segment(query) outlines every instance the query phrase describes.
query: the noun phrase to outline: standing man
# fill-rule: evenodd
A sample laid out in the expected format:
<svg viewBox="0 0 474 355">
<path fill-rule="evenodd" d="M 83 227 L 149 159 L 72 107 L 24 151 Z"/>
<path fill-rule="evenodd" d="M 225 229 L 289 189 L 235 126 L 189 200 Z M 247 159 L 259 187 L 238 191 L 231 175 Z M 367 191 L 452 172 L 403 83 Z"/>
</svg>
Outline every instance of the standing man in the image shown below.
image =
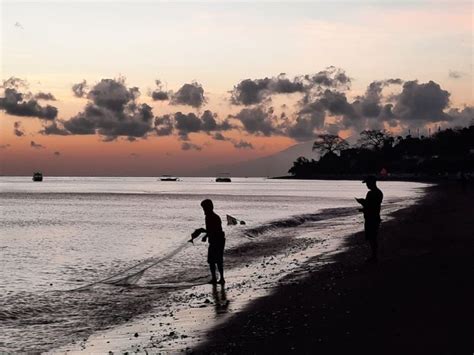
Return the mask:
<svg viewBox="0 0 474 355">
<path fill-rule="evenodd" d="M 363 212 L 365 221 L 364 226 L 366 239 L 369 243 L 371 248 L 372 254 L 368 261 L 377 262 L 377 256 L 378 242 L 377 240 L 379 227 L 381 222 L 380 214 L 382 199 L 383 201 L 383 193 L 376 185 L 376 180 L 375 176 L 368 176 L 361 182 L 365 183 L 369 190 L 365 199 L 360 198 L 356 198 L 357 202 L 361 204 L 363 208 L 360 210 Z"/>
<path fill-rule="evenodd" d="M 214 206 L 212 200 L 206 199 L 200 203 L 205 215 L 205 224 L 206 228 L 200 228 L 195 230 L 192 234 L 191 241 L 198 237 L 202 232 L 207 234 L 201 239 L 204 243 L 207 239 L 209 244 L 207 261 L 208 261 L 211 273 L 211 279 L 209 283 L 214 284 L 218 283 L 223 284 L 225 283 L 223 261 L 223 255 L 225 243 L 225 235 L 222 229 L 222 224 L 221 219 L 213 210 Z M 219 281 L 217 281 L 216 274 L 216 264 L 220 275 Z"/>
</svg>

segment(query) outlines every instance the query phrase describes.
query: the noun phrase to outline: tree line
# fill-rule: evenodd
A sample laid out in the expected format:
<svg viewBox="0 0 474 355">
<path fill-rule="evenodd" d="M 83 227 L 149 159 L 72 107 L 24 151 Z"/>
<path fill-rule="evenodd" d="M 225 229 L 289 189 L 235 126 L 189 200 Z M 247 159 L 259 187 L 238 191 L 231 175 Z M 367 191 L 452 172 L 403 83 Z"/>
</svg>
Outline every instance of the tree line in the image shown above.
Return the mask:
<svg viewBox="0 0 474 355">
<path fill-rule="evenodd" d="M 385 130 L 365 130 L 360 133 L 360 137 L 356 144 L 351 146 L 347 141 L 337 135 L 325 134 L 318 135 L 313 145 L 313 151 L 317 151 L 321 155 L 318 160 L 299 157 L 288 171 L 291 175 L 297 178 L 316 178 L 326 175 L 350 175 L 375 174 L 381 175 L 436 176 L 448 174 L 462 174 L 474 172 L 474 124 L 467 127 L 441 130 L 428 137 L 423 136 L 417 137 L 410 135 L 404 136 L 395 136 Z"/>
</svg>

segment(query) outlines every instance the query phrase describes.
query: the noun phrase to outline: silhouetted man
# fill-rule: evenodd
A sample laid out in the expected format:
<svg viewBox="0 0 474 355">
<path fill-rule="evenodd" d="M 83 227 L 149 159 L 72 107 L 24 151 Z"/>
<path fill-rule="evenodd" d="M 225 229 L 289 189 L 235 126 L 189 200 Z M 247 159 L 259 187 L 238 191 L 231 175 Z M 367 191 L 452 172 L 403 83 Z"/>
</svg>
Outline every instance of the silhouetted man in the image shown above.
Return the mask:
<svg viewBox="0 0 474 355">
<path fill-rule="evenodd" d="M 201 207 L 203 208 L 205 215 L 205 224 L 206 228 L 200 228 L 195 230 L 192 234 L 191 241 L 197 237 L 202 233 L 207 233 L 202 239 L 204 243 L 207 239 L 209 243 L 207 261 L 208 261 L 212 277 L 209 283 L 215 284 L 217 283 L 224 284 L 225 282 L 224 278 L 223 255 L 225 243 L 225 235 L 222 229 L 221 219 L 213 210 L 213 202 L 209 199 L 201 201 Z M 217 282 L 216 273 L 216 264 L 221 278 Z"/>
<path fill-rule="evenodd" d="M 366 240 L 368 240 L 371 248 L 372 254 L 368 261 L 377 262 L 377 256 L 378 242 L 377 240 L 379 227 L 381 222 L 380 213 L 381 205 L 383 198 L 383 193 L 376 185 L 376 180 L 375 176 L 368 176 L 363 181 L 369 190 L 365 199 L 357 198 L 355 199 L 364 207 L 360 210 L 364 213 L 365 224 L 364 222 L 365 236 Z"/>
</svg>

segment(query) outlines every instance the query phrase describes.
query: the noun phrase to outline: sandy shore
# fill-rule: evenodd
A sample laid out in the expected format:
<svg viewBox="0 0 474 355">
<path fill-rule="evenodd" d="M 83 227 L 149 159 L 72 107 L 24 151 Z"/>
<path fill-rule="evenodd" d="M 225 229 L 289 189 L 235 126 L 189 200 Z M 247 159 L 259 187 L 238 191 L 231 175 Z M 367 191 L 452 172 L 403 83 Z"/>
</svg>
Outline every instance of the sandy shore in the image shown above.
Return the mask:
<svg viewBox="0 0 474 355">
<path fill-rule="evenodd" d="M 342 216 L 336 221 L 321 220 L 310 226 L 298 228 L 296 235 L 270 242 L 255 242 L 229 252 L 226 260 L 232 265 L 226 277 L 229 282 L 224 288 L 207 285 L 183 285 L 167 295 L 152 311 L 124 324 L 94 334 L 86 339 L 54 350 L 53 353 L 237 353 L 246 354 L 277 353 L 393 353 L 457 354 L 462 350 L 472 349 L 472 287 L 473 223 L 469 218 L 473 213 L 473 191 L 452 184 L 428 188 L 428 194 L 417 205 L 394 212 L 393 219 L 383 224 L 381 259 L 378 265 L 364 264 L 368 251 L 361 233 L 352 234 L 362 228 L 362 216 Z M 329 223 L 339 227 L 323 238 L 321 232 Z M 392 210 L 401 208 L 394 203 Z"/>
<path fill-rule="evenodd" d="M 382 241 L 381 260 L 378 264 L 364 264 L 368 251 L 360 232 L 346 239 L 347 249 L 335 256 L 337 262 L 318 267 L 295 282 L 278 287 L 272 293 L 253 302 L 225 323 L 216 326 L 209 332 L 205 343 L 193 349 L 193 353 L 287 354 L 349 354 L 472 354 L 474 330 L 473 323 L 474 285 L 473 281 L 474 247 L 474 186 L 461 186 L 453 183 L 429 188 L 427 195 L 418 205 L 394 213 L 396 218 L 383 224 L 381 234 Z"/>
</svg>

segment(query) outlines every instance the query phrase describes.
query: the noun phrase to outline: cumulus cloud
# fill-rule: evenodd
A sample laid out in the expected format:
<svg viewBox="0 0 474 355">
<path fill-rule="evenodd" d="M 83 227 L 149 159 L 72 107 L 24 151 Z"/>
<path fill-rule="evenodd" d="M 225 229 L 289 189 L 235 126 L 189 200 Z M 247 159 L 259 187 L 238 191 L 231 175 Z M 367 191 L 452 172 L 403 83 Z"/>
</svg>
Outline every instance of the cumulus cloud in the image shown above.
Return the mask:
<svg viewBox="0 0 474 355">
<path fill-rule="evenodd" d="M 4 97 L 0 97 L 0 110 L 4 110 L 8 114 L 16 116 L 35 117 L 47 120 L 53 120 L 57 117 L 58 111 L 56 107 L 49 105 L 44 106 L 40 105 L 34 95 L 27 91 L 27 85 L 26 81 L 12 77 L 3 81 L 2 87 Z"/>
<path fill-rule="evenodd" d="M 253 145 L 249 142 L 242 140 L 238 141 L 234 141 L 233 144 L 235 148 L 240 149 L 254 149 Z"/>
<path fill-rule="evenodd" d="M 171 105 L 188 105 L 197 108 L 199 108 L 208 101 L 204 95 L 204 89 L 198 82 L 194 82 L 189 84 L 184 84 L 177 92 L 172 95 L 171 100 Z"/>
<path fill-rule="evenodd" d="M 35 93 L 34 98 L 38 100 L 51 101 L 56 101 L 56 99 L 53 94 L 49 93 L 40 92 L 36 94 Z"/>
<path fill-rule="evenodd" d="M 449 105 L 450 92 L 441 89 L 440 85 L 432 81 L 420 84 L 415 80 L 405 82 L 401 93 L 396 98 L 396 103 L 393 110 L 394 115 L 402 120 L 410 122 L 418 121 L 427 122 L 449 121 L 451 118 L 444 111 Z"/>
<path fill-rule="evenodd" d="M 36 149 L 45 149 L 45 146 L 42 145 L 33 141 L 30 142 L 30 147 Z"/>
<path fill-rule="evenodd" d="M 86 80 L 81 81 L 83 82 L 77 83 L 72 85 L 72 89 L 74 96 L 81 98 L 86 96 L 88 88 Z"/>
<path fill-rule="evenodd" d="M 102 136 L 104 141 L 112 141 L 119 137 L 125 137 L 132 141 L 137 138 L 144 138 L 154 129 L 152 108 L 146 104 L 140 104 L 136 101 L 140 94 L 139 89 L 135 87 L 129 88 L 125 87 L 125 78 L 117 79 L 103 79 L 91 88 L 87 95 L 89 101 L 82 112 L 66 121 L 61 121 L 66 133 L 84 135 L 97 133 Z"/>
<path fill-rule="evenodd" d="M 202 147 L 198 145 L 188 142 L 183 142 L 181 146 L 181 149 L 186 151 L 191 150 L 201 151 L 202 149 Z"/>
<path fill-rule="evenodd" d="M 253 108 L 244 108 L 237 114 L 234 117 L 240 121 L 247 132 L 251 134 L 257 134 L 267 136 L 271 135 L 278 132 L 278 128 L 274 124 L 274 118 L 271 110 L 265 110 L 262 106 L 258 106 Z"/>
<path fill-rule="evenodd" d="M 156 117 L 154 123 L 154 128 L 158 136 L 167 136 L 172 134 L 173 130 L 173 123 L 171 115 L 165 115 L 160 117 Z"/>
<path fill-rule="evenodd" d="M 22 128 L 21 122 L 20 121 L 16 121 L 15 123 L 14 121 L 14 134 L 19 137 L 24 136 L 25 134 Z"/>
<path fill-rule="evenodd" d="M 331 66 L 313 75 L 305 75 L 305 79 L 314 85 L 318 87 L 335 88 L 345 87 L 349 87 L 351 83 L 351 79 L 347 75 L 343 69 Z"/>
<path fill-rule="evenodd" d="M 174 113 L 175 127 L 181 139 L 187 140 L 189 133 L 194 133 L 203 132 L 209 134 L 212 132 L 223 131 L 229 130 L 234 128 L 229 122 L 228 120 L 223 120 L 225 121 L 219 123 L 216 119 L 217 115 L 208 110 L 206 110 L 200 117 L 193 113 L 184 114 L 181 112 Z"/>
<path fill-rule="evenodd" d="M 155 101 L 165 101 L 169 100 L 170 96 L 170 94 L 166 91 L 163 89 L 163 85 L 161 81 L 159 80 L 155 80 L 156 88 L 151 94 L 152 99 Z"/>
<path fill-rule="evenodd" d="M 301 77 L 296 77 L 291 80 L 286 77 L 285 74 L 281 74 L 276 77 L 251 80 L 253 79 L 245 79 L 236 85 L 231 92 L 231 102 L 236 105 L 247 105 L 260 104 L 272 94 L 288 94 L 298 92 L 305 92 L 305 87 Z"/>
<path fill-rule="evenodd" d="M 40 134 L 45 135 L 67 135 L 71 134 L 65 129 L 60 127 L 59 126 L 57 121 L 54 121 L 49 124 L 43 126 L 43 129 L 39 131 Z"/>
</svg>

